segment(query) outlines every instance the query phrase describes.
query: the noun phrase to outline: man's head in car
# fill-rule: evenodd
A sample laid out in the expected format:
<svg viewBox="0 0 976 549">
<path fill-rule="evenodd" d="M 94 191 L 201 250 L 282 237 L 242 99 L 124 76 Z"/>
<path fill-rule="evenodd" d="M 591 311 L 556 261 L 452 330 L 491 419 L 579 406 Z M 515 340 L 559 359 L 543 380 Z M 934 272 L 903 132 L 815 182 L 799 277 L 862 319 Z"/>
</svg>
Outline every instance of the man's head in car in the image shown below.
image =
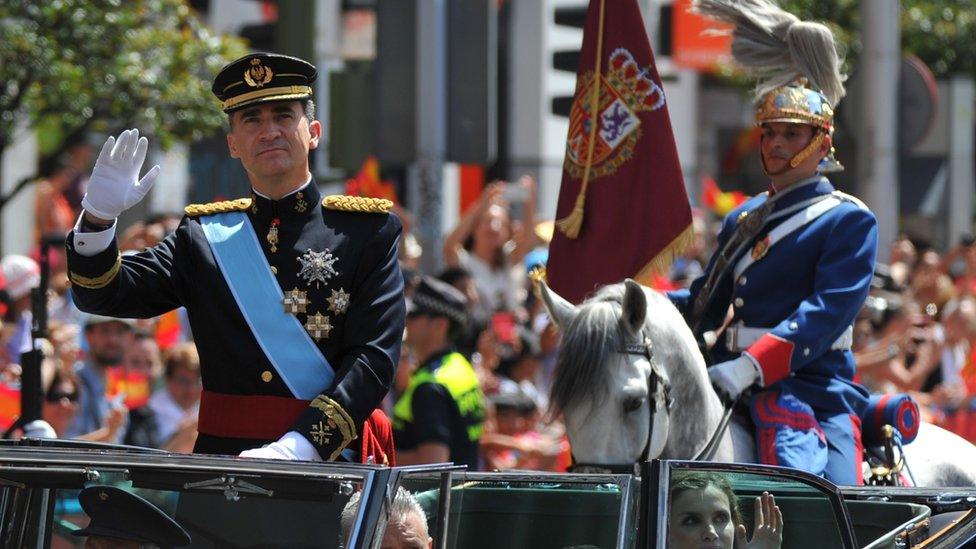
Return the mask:
<svg viewBox="0 0 976 549">
<path fill-rule="evenodd" d="M 412 494 L 400 486 L 389 510 L 389 516 L 380 549 L 431 549 L 434 541 L 428 536 L 427 520 L 424 511 Z M 342 512 L 341 521 L 341 543 L 346 544 L 352 529 L 353 523 L 358 513 L 360 494 L 358 492 L 352 496 Z"/>
</svg>

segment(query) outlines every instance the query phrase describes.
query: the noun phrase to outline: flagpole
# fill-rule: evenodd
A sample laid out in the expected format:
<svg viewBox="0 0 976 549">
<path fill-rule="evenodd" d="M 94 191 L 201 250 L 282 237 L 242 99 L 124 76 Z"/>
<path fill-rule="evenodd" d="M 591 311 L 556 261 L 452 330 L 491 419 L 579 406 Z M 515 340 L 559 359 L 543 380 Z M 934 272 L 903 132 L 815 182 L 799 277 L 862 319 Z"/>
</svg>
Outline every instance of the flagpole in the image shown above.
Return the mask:
<svg viewBox="0 0 976 549">
<path fill-rule="evenodd" d="M 580 232 L 584 215 L 585 196 L 589 181 L 589 177 L 595 145 L 596 134 L 600 123 L 598 110 L 599 106 L 599 98 L 602 85 L 602 69 L 601 65 L 604 23 L 604 0 L 600 0 L 596 52 L 594 83 L 591 93 L 591 126 L 587 152 L 587 156 L 583 174 L 581 188 L 572 211 L 568 216 L 555 222 L 557 226 L 568 238 L 573 239 L 577 238 Z"/>
</svg>

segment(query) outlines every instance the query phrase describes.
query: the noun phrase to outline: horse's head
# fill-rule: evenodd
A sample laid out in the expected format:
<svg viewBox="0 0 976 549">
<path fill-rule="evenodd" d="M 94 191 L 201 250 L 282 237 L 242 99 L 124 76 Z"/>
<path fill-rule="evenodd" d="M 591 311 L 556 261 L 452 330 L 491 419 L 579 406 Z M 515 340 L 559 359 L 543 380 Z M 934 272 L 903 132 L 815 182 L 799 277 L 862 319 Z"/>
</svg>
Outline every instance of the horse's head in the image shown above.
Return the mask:
<svg viewBox="0 0 976 549">
<path fill-rule="evenodd" d="M 668 438 L 669 425 L 670 383 L 667 372 L 659 364 L 648 323 L 649 291 L 630 279 L 623 283 L 607 286 L 578 307 L 568 302 L 550 289 L 544 282 L 540 283 L 543 299 L 551 317 L 563 335 L 550 399 L 554 412 L 563 414 L 575 459 L 579 465 L 598 465 L 606 469 L 630 469 L 638 460 L 656 457 L 661 454 Z"/>
</svg>

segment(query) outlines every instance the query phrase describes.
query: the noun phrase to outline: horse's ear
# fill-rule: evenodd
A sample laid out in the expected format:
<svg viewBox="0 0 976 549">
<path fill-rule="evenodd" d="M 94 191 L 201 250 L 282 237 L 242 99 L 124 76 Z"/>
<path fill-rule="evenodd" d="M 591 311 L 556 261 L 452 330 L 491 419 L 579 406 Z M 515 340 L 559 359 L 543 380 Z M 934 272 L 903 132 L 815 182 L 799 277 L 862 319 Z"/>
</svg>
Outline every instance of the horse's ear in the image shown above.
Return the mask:
<svg viewBox="0 0 976 549">
<path fill-rule="evenodd" d="M 629 278 L 625 280 L 625 292 L 622 307 L 623 312 L 622 319 L 627 329 L 633 334 L 639 334 L 645 322 L 647 311 L 647 298 L 641 285 L 633 280 Z"/>
<path fill-rule="evenodd" d="M 551 319 L 553 320 L 560 330 L 564 330 L 578 314 L 577 308 L 548 287 L 544 280 L 537 281 L 544 303 Z"/>
</svg>

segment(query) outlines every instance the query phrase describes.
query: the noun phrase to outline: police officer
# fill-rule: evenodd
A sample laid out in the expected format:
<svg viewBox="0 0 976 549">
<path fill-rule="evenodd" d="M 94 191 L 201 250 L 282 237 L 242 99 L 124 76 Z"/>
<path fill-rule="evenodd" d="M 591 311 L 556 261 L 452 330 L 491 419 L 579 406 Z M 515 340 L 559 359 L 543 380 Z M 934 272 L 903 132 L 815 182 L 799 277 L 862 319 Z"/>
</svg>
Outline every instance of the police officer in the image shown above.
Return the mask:
<svg viewBox="0 0 976 549">
<path fill-rule="evenodd" d="M 735 24 L 732 50 L 745 67 L 766 70 L 756 108 L 756 123 L 761 129 L 761 165 L 770 179 L 769 191 L 747 201 L 725 218 L 718 240 L 719 250 L 713 255 L 705 272 L 688 290 L 670 294 L 698 337 L 725 326 L 730 304 L 733 317 L 711 350 L 710 378 L 720 393 L 733 400 L 754 384 L 762 388 L 751 402 L 751 413 L 757 429 L 757 452 L 761 462 L 799 468 L 823 475 L 839 485 L 861 483 L 860 414 L 867 402 L 866 390 L 853 382 L 852 324 L 867 295 L 871 282 L 877 247 L 877 224 L 874 215 L 857 199 L 836 191 L 822 172 L 839 167 L 832 155 L 833 109 L 844 93 L 833 35 L 824 25 L 803 22 L 766 1 L 738 2 L 731 0 L 697 0 L 696 7 L 707 15 Z"/>
<path fill-rule="evenodd" d="M 85 528 L 73 531 L 72 536 L 87 537 L 85 547 L 102 549 L 117 548 L 141 548 L 150 544 L 154 547 L 182 547 L 190 544 L 191 539 L 186 530 L 159 508 L 139 496 L 112 486 L 91 486 L 82 490 L 79 495 L 79 502 L 91 521 Z"/>
<path fill-rule="evenodd" d="M 403 284 L 397 261 L 397 243 L 402 227 L 397 217 L 388 213 L 390 201 L 340 196 L 322 197 L 309 171 L 308 152 L 318 146 L 324 129 L 315 118 L 311 91 L 317 70 L 303 59 L 257 52 L 228 64 L 216 77 L 212 87 L 229 119 L 227 141 L 230 154 L 242 162 L 252 187 L 251 197 L 189 207 L 177 230 L 157 246 L 122 258 L 115 239 L 116 218 L 145 195 L 159 171 L 158 165 L 139 178 L 148 143 L 135 129 L 108 139 L 97 159 L 83 204 L 84 212 L 67 241 L 69 274 L 76 303 L 82 310 L 120 317 L 153 317 L 179 306 L 186 307 L 200 356 L 203 387 L 195 452 L 293 459 L 357 459 L 354 442 L 389 388 L 399 352 L 404 320 Z"/>
<path fill-rule="evenodd" d="M 474 369 L 465 357 L 452 348 L 467 319 L 466 299 L 462 293 L 444 282 L 426 276 L 421 278 L 407 304 L 407 317 L 405 343 L 415 355 L 418 366 L 410 378 L 407 388 L 394 406 L 393 427 L 399 465 L 450 461 L 476 469 L 478 462 L 478 447 L 484 419 L 484 399 Z"/>
</svg>

